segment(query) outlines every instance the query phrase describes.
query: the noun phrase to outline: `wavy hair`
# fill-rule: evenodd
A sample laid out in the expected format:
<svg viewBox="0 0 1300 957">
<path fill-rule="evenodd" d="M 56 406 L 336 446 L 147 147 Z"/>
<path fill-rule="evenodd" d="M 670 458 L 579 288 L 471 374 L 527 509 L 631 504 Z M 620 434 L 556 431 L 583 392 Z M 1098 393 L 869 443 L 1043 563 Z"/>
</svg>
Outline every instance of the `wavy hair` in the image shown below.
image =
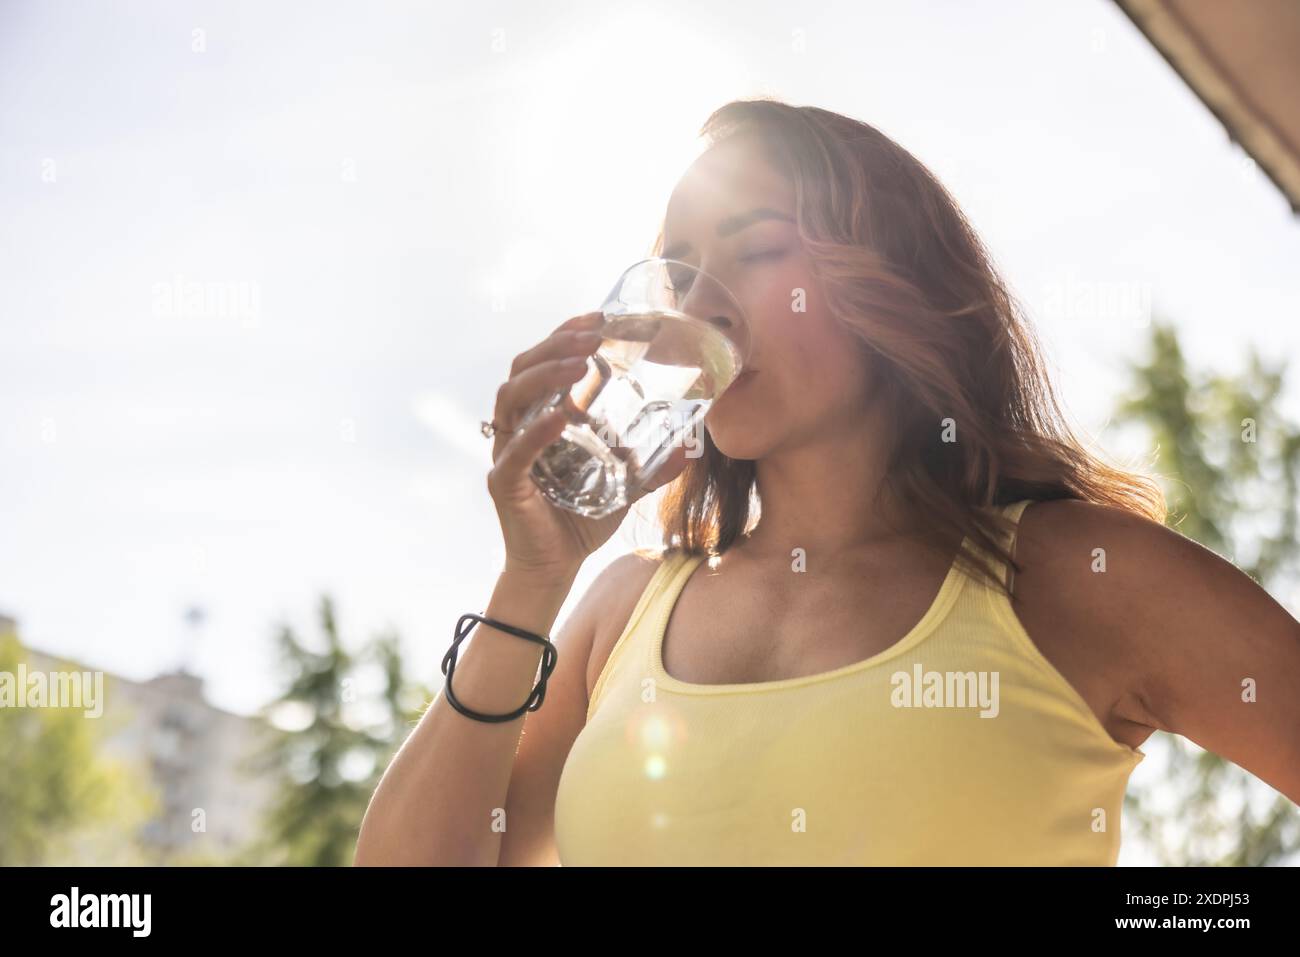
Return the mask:
<svg viewBox="0 0 1300 957">
<path fill-rule="evenodd" d="M 798 229 L 831 313 L 859 336 L 889 429 L 885 485 L 930 546 L 964 535 L 981 554 L 958 554 L 965 567 L 1010 594 L 1009 586 L 988 558 L 1021 570 L 1008 549 L 1011 524 L 995 507 L 1021 500 L 1072 499 L 1122 508 L 1163 523 L 1167 505 L 1158 484 L 1150 477 L 1110 465 L 1076 438 L 1062 414 L 1033 334 L 983 244 L 949 193 L 921 162 L 874 127 L 834 112 L 765 98 L 731 101 L 712 113 L 699 132 L 708 148 L 734 136 L 749 136 L 764 158 L 793 184 Z M 665 490 L 658 512 L 665 550 L 718 556 L 750 530 L 761 511 L 754 461 L 732 459 L 720 452 L 704 429 L 703 450 Z M 943 441 L 942 423 L 951 418 L 958 441 Z M 662 226 L 650 254 L 662 253 Z"/>
</svg>

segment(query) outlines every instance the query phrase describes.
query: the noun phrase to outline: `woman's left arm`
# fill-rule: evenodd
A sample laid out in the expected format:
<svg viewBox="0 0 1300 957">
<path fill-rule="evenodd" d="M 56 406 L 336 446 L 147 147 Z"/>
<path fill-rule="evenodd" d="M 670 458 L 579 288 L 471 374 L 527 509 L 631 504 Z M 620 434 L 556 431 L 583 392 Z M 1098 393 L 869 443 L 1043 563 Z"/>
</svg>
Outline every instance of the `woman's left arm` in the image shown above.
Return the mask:
<svg viewBox="0 0 1300 957">
<path fill-rule="evenodd" d="M 1104 509 L 1110 516 L 1104 523 L 1111 550 L 1124 570 L 1125 586 L 1110 591 L 1123 594 L 1124 613 L 1110 618 L 1123 623 L 1124 641 L 1133 654 L 1135 688 L 1156 726 L 1181 735 L 1245 769 L 1300 804 L 1300 622 L 1248 575 L 1209 549 L 1164 526 Z"/>
</svg>

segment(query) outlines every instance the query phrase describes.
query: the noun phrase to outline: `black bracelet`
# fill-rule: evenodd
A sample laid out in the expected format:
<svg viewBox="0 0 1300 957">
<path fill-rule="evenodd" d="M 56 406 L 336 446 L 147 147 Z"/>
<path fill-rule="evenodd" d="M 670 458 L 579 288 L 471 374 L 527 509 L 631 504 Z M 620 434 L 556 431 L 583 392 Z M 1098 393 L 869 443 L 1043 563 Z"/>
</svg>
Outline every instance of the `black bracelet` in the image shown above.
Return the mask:
<svg viewBox="0 0 1300 957">
<path fill-rule="evenodd" d="M 447 700 L 458 712 L 473 719 L 485 722 L 503 722 L 515 719 L 529 711 L 537 711 L 544 699 L 546 682 L 553 671 L 558 658 L 555 646 L 548 638 L 474 613 L 467 613 L 460 618 L 455 629 L 453 642 L 442 662 L 442 670 L 446 678 L 444 689 Z M 469 709 L 457 700 L 452 691 L 452 678 L 460 644 L 479 621 L 497 630 L 544 645 L 544 652 L 541 664 L 541 677 L 523 706 L 508 714 L 490 715 Z"/>
</svg>

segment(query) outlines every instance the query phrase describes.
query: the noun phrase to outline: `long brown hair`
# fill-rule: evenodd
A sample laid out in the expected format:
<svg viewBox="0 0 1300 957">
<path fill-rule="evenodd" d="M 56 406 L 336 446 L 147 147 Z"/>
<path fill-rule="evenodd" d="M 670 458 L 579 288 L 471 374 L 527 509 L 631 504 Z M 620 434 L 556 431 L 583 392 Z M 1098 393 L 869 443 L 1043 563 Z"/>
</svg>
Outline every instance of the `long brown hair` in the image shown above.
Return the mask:
<svg viewBox="0 0 1300 957">
<path fill-rule="evenodd" d="M 710 116 L 699 132 L 709 147 L 737 134 L 751 137 L 763 156 L 793 183 L 798 229 L 832 313 L 858 334 L 891 430 L 885 482 L 911 523 L 927 528 L 928 545 L 965 535 L 983 555 L 958 555 L 967 568 L 1010 591 L 987 557 L 1021 571 L 1004 542 L 1011 525 L 992 508 L 1021 500 L 1071 499 L 1120 507 L 1162 523 L 1167 508 L 1160 487 L 1150 477 L 1109 465 L 1074 436 L 1059 407 L 1033 335 L 984 246 L 949 193 L 922 163 L 871 125 L 823 109 L 793 106 L 770 98 L 728 102 Z M 750 529 L 761 504 L 757 496 L 755 462 L 724 456 L 704 430 L 703 450 L 665 490 L 658 512 L 666 551 L 720 555 Z M 956 427 L 956 441 L 944 441 L 944 424 Z M 650 254 L 661 254 L 662 228 Z"/>
</svg>

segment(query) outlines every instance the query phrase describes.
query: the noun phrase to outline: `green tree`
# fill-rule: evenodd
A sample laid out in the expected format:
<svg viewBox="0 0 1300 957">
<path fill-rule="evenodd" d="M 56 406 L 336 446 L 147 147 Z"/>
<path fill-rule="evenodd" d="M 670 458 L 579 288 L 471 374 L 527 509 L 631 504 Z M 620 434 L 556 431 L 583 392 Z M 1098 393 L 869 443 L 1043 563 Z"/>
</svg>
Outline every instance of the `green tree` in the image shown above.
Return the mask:
<svg viewBox="0 0 1300 957">
<path fill-rule="evenodd" d="M 1151 329 L 1148 357 L 1130 364 L 1134 392 L 1119 403 L 1113 421 L 1142 430 L 1157 453 L 1156 469 L 1165 479 L 1171 527 L 1228 559 L 1276 597 L 1295 593 L 1300 563 L 1300 430 L 1285 418 L 1280 408 L 1285 389 L 1286 362 L 1270 366 L 1252 348 L 1244 374 L 1236 376 L 1190 370 L 1172 325 L 1156 322 Z M 1181 737 L 1157 732 L 1142 749 L 1165 759 L 1158 787 L 1130 790 L 1124 807 L 1140 836 L 1163 864 L 1252 866 L 1279 863 L 1300 847 L 1300 815 L 1292 802 L 1235 765 Z"/>
<path fill-rule="evenodd" d="M 319 607 L 319 640 L 308 646 L 287 624 L 279 629 L 276 642 L 286 671 L 286 689 L 264 712 L 273 730 L 268 752 L 283 775 L 281 791 L 272 807 L 265 837 L 245 854 L 244 861 L 305 866 L 338 866 L 351 864 L 362 817 L 382 772 L 432 696 L 429 689 L 406 678 L 398 637 L 390 632 L 370 641 L 356 653 L 348 650 L 339 633 L 332 599 L 323 595 Z"/>
<path fill-rule="evenodd" d="M 109 723 L 108 709 L 99 718 L 88 718 L 84 707 L 18 707 L 8 703 L 0 708 L 0 844 L 0 866 L 40 866 L 54 864 L 141 864 L 134 833 L 154 808 L 154 794 L 143 783 L 139 770 L 103 756 L 101 748 Z M 35 666 L 14 631 L 0 632 L 0 674 L 16 683 L 20 663 L 26 663 L 27 673 L 47 670 Z M 70 672 L 85 671 L 70 662 L 54 661 L 54 670 Z M 111 684 L 105 684 L 104 697 L 111 697 Z"/>
</svg>

